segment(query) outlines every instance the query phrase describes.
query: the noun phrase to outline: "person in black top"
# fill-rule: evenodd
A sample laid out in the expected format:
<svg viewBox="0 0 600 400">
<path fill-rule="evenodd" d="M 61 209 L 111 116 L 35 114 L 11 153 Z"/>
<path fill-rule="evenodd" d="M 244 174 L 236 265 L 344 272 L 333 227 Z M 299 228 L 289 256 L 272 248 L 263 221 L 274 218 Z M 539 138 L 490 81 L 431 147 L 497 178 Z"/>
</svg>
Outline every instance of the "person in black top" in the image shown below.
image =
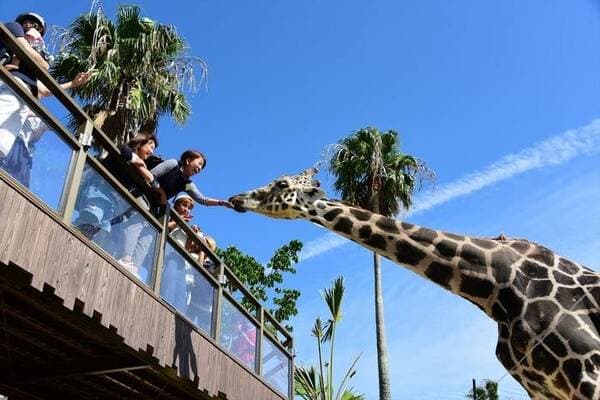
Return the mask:
<svg viewBox="0 0 600 400">
<path fill-rule="evenodd" d="M 193 198 L 197 202 L 203 205 L 210 206 L 224 206 L 230 208 L 234 207 L 229 201 L 210 198 L 202 194 L 191 180 L 191 176 L 195 175 L 202 171 L 206 165 L 206 158 L 202 153 L 196 150 L 187 150 L 181 155 L 179 160 L 172 159 L 164 161 L 152 169 L 151 172 L 157 182 L 156 189 L 167 199 L 173 198 L 180 192 L 185 192 Z"/>
</svg>

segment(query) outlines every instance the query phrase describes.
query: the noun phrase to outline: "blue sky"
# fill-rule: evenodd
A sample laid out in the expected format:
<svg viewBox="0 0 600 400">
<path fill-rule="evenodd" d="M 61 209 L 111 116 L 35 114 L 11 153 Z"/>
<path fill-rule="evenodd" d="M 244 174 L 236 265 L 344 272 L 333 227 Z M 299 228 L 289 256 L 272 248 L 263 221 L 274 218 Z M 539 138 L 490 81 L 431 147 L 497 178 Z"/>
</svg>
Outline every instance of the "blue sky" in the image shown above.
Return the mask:
<svg viewBox="0 0 600 400">
<path fill-rule="evenodd" d="M 172 0 L 168 2 L 140 1 L 146 16 L 176 25 L 191 47 L 190 52 L 204 59 L 209 65 L 208 91 L 201 90 L 191 97 L 193 115 L 184 127 L 175 127 L 167 119 L 161 123 L 159 153 L 171 158 L 190 146 L 199 148 L 208 155 L 208 167 L 195 181 L 207 195 L 223 198 L 265 183 L 282 174 L 298 172 L 321 160 L 324 148 L 357 129 L 369 125 L 401 132 L 402 150 L 423 159 L 437 174 L 435 191 L 428 187 L 414 198 L 416 210 L 407 216 L 408 221 L 453 232 L 483 236 L 503 234 L 534 240 L 595 269 L 600 265 L 600 168 L 600 107 L 600 2 L 593 0 L 533 0 L 377 1 L 272 1 L 232 2 Z M 385 261 L 383 275 L 393 399 L 458 399 L 469 390 L 471 379 L 499 379 L 502 399 L 524 399 L 524 393 L 494 358 L 496 327 L 478 309 L 397 266 Z M 340 365 L 347 365 L 356 354 L 363 354 L 352 386 L 372 400 L 378 396 L 373 320 L 371 255 L 356 245 L 336 240 L 319 228 L 302 221 L 277 221 L 254 215 L 239 215 L 221 208 L 195 209 L 195 221 L 223 247 L 232 244 L 262 260 L 268 259 L 274 249 L 294 238 L 305 242 L 304 258 L 290 283 L 302 291 L 298 315 L 294 322 L 298 361 L 310 362 L 315 356 L 314 344 L 308 333 L 316 316 L 326 314 L 318 292 L 340 274 L 346 276 L 347 298 L 338 351 Z M 74 16 L 89 9 L 89 3 L 78 0 L 55 2 L 24 0 L 2 4 L 5 21 L 25 9 L 43 13 L 51 24 L 66 26 Z M 322 171 L 319 177 L 332 198 L 331 179 Z M 117 1 L 103 1 L 107 15 L 113 15 Z"/>
</svg>

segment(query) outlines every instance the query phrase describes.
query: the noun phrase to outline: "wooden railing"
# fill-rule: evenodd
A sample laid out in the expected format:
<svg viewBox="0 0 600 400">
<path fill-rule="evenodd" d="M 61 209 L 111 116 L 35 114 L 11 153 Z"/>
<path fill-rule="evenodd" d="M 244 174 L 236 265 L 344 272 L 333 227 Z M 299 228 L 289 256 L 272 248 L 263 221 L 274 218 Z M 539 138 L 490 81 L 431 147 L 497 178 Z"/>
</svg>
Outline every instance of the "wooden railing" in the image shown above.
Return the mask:
<svg viewBox="0 0 600 400">
<path fill-rule="evenodd" d="M 179 253 L 194 270 L 196 274 L 206 280 L 214 289 L 215 293 L 211 311 L 211 330 L 207 332 L 190 320 L 183 309 L 172 308 L 183 317 L 203 335 L 208 335 L 226 351 L 232 352 L 221 340 L 223 336 L 223 306 L 226 299 L 256 330 L 254 363 L 245 367 L 274 387 L 268 376 L 274 371 L 264 371 L 264 362 L 274 356 L 264 354 L 263 340 L 267 342 L 286 359 L 287 379 L 286 396 L 293 399 L 293 339 L 291 335 L 242 283 L 225 263 L 208 247 L 179 215 L 169 208 L 163 217 L 158 218 L 138 203 L 128 190 L 91 154 L 92 144 L 114 158 L 136 183 L 146 196 L 153 197 L 155 193 L 119 156 L 119 150 L 103 131 L 97 127 L 72 97 L 67 94 L 45 69 L 36 64 L 16 41 L 4 25 L 0 23 L 0 41 L 20 59 L 50 91 L 81 127 L 74 135 L 41 102 L 22 86 L 4 66 L 0 66 L 0 84 L 6 85 L 61 139 L 71 152 L 67 175 L 58 207 L 49 211 L 56 213 L 67 225 L 73 223 L 77 199 L 83 184 L 83 176 L 85 168 L 91 168 L 105 180 L 128 204 L 136 212 L 143 216 L 144 220 L 158 232 L 150 276 L 145 282 L 136 278 L 139 285 L 145 288 L 157 298 L 161 298 L 161 286 L 164 282 L 165 250 L 168 244 Z M 167 225 L 169 219 L 174 220 L 182 231 L 199 246 L 216 267 L 216 272 L 209 271 L 187 252 L 182 245 L 169 236 Z M 90 240 L 88 244 L 103 254 L 113 265 L 127 273 L 103 248 Z M 246 308 L 242 303 L 237 301 L 233 292 L 239 291 L 250 307 Z M 8 175 L 1 168 L 0 174 Z M 275 387 L 281 393 L 282 387 Z"/>
</svg>

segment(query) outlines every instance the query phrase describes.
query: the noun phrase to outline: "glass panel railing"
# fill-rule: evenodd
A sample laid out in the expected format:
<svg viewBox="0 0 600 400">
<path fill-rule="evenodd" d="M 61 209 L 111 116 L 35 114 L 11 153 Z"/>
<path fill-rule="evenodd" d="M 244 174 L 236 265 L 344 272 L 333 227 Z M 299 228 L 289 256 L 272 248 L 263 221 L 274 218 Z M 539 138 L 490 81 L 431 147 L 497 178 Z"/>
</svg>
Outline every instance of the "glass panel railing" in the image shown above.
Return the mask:
<svg viewBox="0 0 600 400">
<path fill-rule="evenodd" d="M 256 355 L 258 330 L 255 324 L 230 301 L 224 297 L 222 306 L 221 323 L 219 342 L 223 346 L 240 360 L 244 364 L 253 370 L 256 370 Z"/>
<path fill-rule="evenodd" d="M 215 287 L 206 276 L 199 272 L 193 264 L 189 261 L 176 249 L 174 245 L 167 243 L 165 251 L 163 269 L 160 290 L 160 295 L 168 302 L 188 318 L 197 326 L 210 335 L 212 331 L 213 311 L 215 293 Z"/>
<path fill-rule="evenodd" d="M 99 173 L 90 164 L 86 164 L 76 200 L 72 223 L 77 228 L 86 236 L 117 260 L 120 264 L 138 277 L 147 284 L 151 282 L 152 269 L 158 232 L 156 228 L 131 204 Z M 141 195 L 137 200 L 142 208 L 147 208 L 147 203 Z"/>
<path fill-rule="evenodd" d="M 60 199 L 68 172 L 70 161 L 73 155 L 73 149 L 46 125 L 45 121 L 30 109 L 18 94 L 8 87 L 4 82 L 0 80 L 0 167 L 7 173 L 56 211 L 59 207 Z"/>
<path fill-rule="evenodd" d="M 282 393 L 287 395 L 289 386 L 289 375 L 290 361 L 287 355 L 276 346 L 267 336 L 263 336 L 262 347 L 262 375 L 270 384 Z"/>
</svg>

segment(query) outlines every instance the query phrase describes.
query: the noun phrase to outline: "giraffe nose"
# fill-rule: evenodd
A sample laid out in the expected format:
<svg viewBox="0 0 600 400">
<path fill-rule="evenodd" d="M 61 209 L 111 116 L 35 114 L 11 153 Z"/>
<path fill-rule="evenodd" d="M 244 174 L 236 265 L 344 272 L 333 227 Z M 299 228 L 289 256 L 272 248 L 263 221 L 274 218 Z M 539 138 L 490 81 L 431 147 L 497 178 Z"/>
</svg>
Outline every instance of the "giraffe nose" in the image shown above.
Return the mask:
<svg viewBox="0 0 600 400">
<path fill-rule="evenodd" d="M 242 198 L 242 195 L 236 195 L 229 198 L 229 202 L 234 205 L 234 210 L 238 212 L 246 212 L 246 210 L 244 207 L 244 202 Z"/>
</svg>

